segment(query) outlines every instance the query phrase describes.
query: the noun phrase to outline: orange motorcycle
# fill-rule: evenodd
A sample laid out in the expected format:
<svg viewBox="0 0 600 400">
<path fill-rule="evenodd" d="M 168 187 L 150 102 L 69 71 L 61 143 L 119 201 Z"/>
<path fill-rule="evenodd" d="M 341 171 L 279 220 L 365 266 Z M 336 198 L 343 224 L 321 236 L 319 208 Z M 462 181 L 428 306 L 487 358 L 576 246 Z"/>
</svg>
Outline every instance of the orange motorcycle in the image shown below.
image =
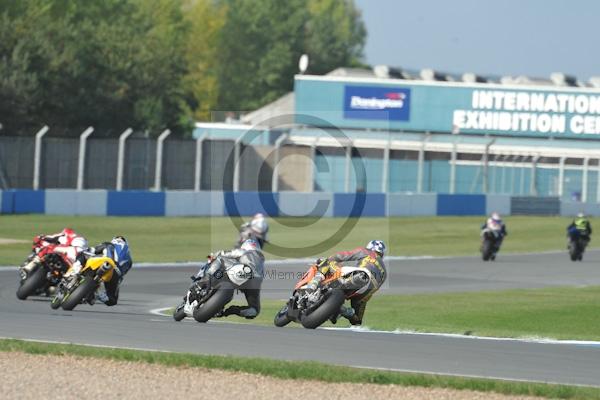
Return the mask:
<svg viewBox="0 0 600 400">
<path fill-rule="evenodd" d="M 296 285 L 291 297 L 281 310 L 277 313 L 274 319 L 275 326 L 282 327 L 293 321 L 301 324 L 308 329 L 315 329 L 330 319 L 336 319 L 340 314 L 340 310 L 345 301 L 366 292 L 373 278 L 369 270 L 355 266 L 338 266 L 320 282 L 316 290 L 307 290 L 307 286 L 313 279 L 318 271 L 317 266 L 313 264 Z"/>
</svg>

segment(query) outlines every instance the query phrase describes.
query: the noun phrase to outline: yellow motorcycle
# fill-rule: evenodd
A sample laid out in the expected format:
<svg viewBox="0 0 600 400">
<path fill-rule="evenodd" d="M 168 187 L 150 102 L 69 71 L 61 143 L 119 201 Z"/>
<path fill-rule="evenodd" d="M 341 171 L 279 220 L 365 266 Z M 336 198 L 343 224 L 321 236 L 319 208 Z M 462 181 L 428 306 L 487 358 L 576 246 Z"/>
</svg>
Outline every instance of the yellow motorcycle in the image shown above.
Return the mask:
<svg viewBox="0 0 600 400">
<path fill-rule="evenodd" d="M 61 307 L 66 311 L 73 310 L 78 304 L 85 303 L 93 305 L 95 301 L 96 292 L 102 281 L 109 282 L 112 278 L 116 264 L 111 258 L 102 256 L 95 256 L 88 259 L 83 267 L 71 266 L 59 284 L 56 293 L 51 302 L 51 307 L 54 309 Z"/>
</svg>

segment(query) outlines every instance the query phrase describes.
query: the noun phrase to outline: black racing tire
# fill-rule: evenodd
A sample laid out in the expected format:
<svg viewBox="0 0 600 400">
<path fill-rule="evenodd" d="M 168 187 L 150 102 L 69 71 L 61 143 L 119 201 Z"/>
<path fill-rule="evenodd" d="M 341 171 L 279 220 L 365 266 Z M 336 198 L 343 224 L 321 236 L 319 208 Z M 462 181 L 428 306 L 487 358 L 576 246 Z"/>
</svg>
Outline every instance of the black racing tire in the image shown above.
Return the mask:
<svg viewBox="0 0 600 400">
<path fill-rule="evenodd" d="M 33 295 L 38 289 L 42 287 L 48 282 L 46 277 L 47 273 L 44 267 L 40 265 L 32 272 L 20 286 L 17 290 L 16 295 L 20 300 L 25 300 L 29 296 Z"/>
<path fill-rule="evenodd" d="M 492 255 L 493 251 L 493 245 L 491 241 L 486 239 L 483 243 L 482 246 L 481 252 L 483 261 L 489 261 Z"/>
<path fill-rule="evenodd" d="M 287 325 L 291 322 L 291 320 L 288 315 L 288 305 L 286 304 L 282 309 L 278 311 L 274 318 L 274 325 L 277 327 L 283 327 Z"/>
<path fill-rule="evenodd" d="M 85 275 L 79 284 L 72 292 L 68 292 L 63 300 L 61 304 L 62 308 L 67 311 L 73 310 L 77 305 L 81 303 L 83 299 L 87 297 L 91 293 L 96 290 L 98 283 L 89 275 Z"/>
<path fill-rule="evenodd" d="M 183 303 L 176 307 L 173 313 L 173 316 L 174 320 L 178 322 L 184 319 L 186 316 L 184 309 L 184 307 L 185 303 Z"/>
<path fill-rule="evenodd" d="M 577 261 L 579 257 L 577 245 L 575 243 L 571 243 L 569 247 L 569 253 L 571 261 Z"/>
<path fill-rule="evenodd" d="M 194 309 L 193 314 L 194 319 L 198 322 L 204 323 L 211 319 L 214 315 L 223 310 L 224 306 L 232 300 L 234 293 L 234 288 L 218 288 L 215 292 L 208 300 Z"/>
<path fill-rule="evenodd" d="M 302 316 L 301 323 L 305 329 L 315 329 L 325 322 L 333 315 L 338 313 L 345 300 L 345 296 L 342 290 L 332 290 L 324 302 L 316 309 L 309 314 Z"/>
</svg>

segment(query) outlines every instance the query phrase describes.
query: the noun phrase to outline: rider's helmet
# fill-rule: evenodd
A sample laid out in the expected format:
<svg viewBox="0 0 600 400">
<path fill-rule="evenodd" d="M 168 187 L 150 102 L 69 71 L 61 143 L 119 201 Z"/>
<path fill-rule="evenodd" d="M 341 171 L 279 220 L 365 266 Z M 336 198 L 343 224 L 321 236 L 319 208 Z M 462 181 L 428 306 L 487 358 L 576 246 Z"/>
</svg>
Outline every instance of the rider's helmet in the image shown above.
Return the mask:
<svg viewBox="0 0 600 400">
<path fill-rule="evenodd" d="M 372 240 L 366 245 L 366 249 L 376 252 L 380 257 L 384 256 L 386 250 L 386 246 L 384 242 L 380 240 Z"/>
<path fill-rule="evenodd" d="M 494 212 L 491 214 L 491 218 L 494 223 L 501 223 L 501 217 L 498 212 Z"/>
<path fill-rule="evenodd" d="M 250 223 L 250 227 L 252 231 L 257 237 L 261 239 L 266 240 L 267 233 L 269 228 L 267 221 L 263 214 L 259 213 L 253 217 Z"/>
<path fill-rule="evenodd" d="M 585 214 L 583 212 L 579 212 L 577 215 L 577 218 L 585 218 Z"/>
<path fill-rule="evenodd" d="M 61 233 L 62 235 L 67 236 L 76 236 L 76 234 L 74 230 L 70 228 L 64 228 Z"/>
<path fill-rule="evenodd" d="M 73 247 L 77 247 L 82 249 L 86 249 L 88 248 L 88 244 L 87 240 L 83 237 L 82 236 L 78 236 L 74 238 L 73 239 L 70 244 Z"/>
<path fill-rule="evenodd" d="M 246 239 L 242 244 L 240 248 L 245 251 L 260 251 L 261 249 L 259 244 L 257 240 L 251 239 Z"/>
</svg>

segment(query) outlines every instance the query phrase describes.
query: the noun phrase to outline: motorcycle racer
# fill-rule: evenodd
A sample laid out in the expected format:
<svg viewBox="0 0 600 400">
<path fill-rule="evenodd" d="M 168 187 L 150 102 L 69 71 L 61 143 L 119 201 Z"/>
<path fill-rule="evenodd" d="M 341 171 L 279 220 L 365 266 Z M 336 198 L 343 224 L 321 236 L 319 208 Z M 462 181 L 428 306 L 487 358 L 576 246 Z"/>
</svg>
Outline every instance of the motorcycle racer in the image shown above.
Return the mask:
<svg viewBox="0 0 600 400">
<path fill-rule="evenodd" d="M 350 307 L 342 306 L 339 314 L 349 320 L 352 325 L 361 325 L 368 301 L 384 282 L 387 274 L 385 265 L 383 259 L 386 249 L 385 243 L 380 240 L 372 240 L 364 247 L 360 247 L 350 251 L 345 251 L 339 252 L 325 259 L 321 259 L 317 260 L 318 271 L 314 278 L 306 287 L 307 290 L 315 290 L 320 282 L 325 279 L 326 275 L 333 273 L 338 269 L 342 267 L 341 263 L 354 261 L 358 267 L 367 269 L 370 273 L 371 279 L 363 284 L 368 285 L 368 289 L 358 296 L 352 298 Z M 331 321 L 335 323 L 336 319 Z"/>
<path fill-rule="evenodd" d="M 499 250 L 504 239 L 507 234 L 506 226 L 497 212 L 493 212 L 487 220 L 483 223 L 481 227 L 482 233 L 487 230 L 491 232 L 494 236 L 495 240 L 495 247 L 491 259 L 494 260 L 496 256 L 496 254 Z"/>
<path fill-rule="evenodd" d="M 245 283 L 239 290 L 244 294 L 247 302 L 247 306 L 231 306 L 221 312 L 216 316 L 222 316 L 237 315 L 249 319 L 254 319 L 260 312 L 261 307 L 260 296 L 260 289 L 262 284 L 264 272 L 264 263 L 265 259 L 258 241 L 253 239 L 247 239 L 242 243 L 241 247 L 228 251 L 219 251 L 216 255 L 212 255 L 209 259 L 226 263 L 229 261 L 249 266 L 252 272 L 252 278 Z M 200 275 L 196 274 L 193 279 Z"/>
<path fill-rule="evenodd" d="M 577 216 L 567 228 L 567 233 L 571 239 L 577 236 L 582 238 L 586 247 L 589 242 L 592 231 L 591 225 L 589 221 L 584 214 L 585 213 L 579 212 Z"/>
<path fill-rule="evenodd" d="M 125 276 L 132 267 L 133 263 L 128 243 L 124 236 L 115 236 L 108 242 L 104 242 L 96 246 L 89 249 L 89 254 L 100 255 L 111 258 L 115 262 L 116 266 L 111 280 L 100 286 L 96 295 L 96 299 L 102 302 L 108 306 L 112 306 L 117 305 L 119 293 L 119 288 Z"/>
</svg>

